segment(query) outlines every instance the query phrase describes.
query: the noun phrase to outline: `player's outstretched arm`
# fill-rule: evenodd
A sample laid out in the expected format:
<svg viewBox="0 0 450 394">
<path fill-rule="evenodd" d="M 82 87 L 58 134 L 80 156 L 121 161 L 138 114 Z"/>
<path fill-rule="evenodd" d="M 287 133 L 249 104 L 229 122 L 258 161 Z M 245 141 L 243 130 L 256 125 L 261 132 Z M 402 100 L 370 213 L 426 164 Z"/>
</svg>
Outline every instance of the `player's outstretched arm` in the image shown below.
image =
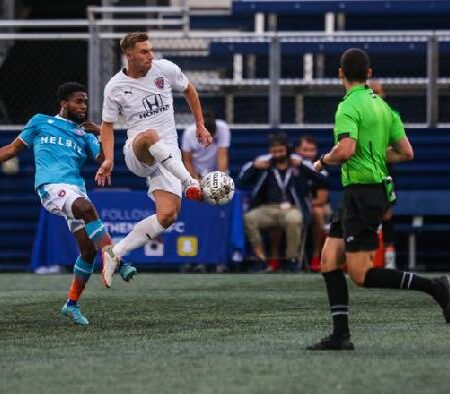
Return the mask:
<svg viewBox="0 0 450 394">
<path fill-rule="evenodd" d="M 113 169 L 114 163 L 114 134 L 113 123 L 106 122 L 102 122 L 100 129 L 100 135 L 102 143 L 102 147 L 103 153 L 105 158 L 95 176 L 95 180 L 98 185 L 104 187 L 106 184 L 111 185 L 111 174 Z"/>
<path fill-rule="evenodd" d="M 0 163 L 2 163 L 16 156 L 19 152 L 23 150 L 26 146 L 23 141 L 19 138 L 16 138 L 13 142 L 0 148 Z"/>
<path fill-rule="evenodd" d="M 388 163 L 395 163 L 408 161 L 413 160 L 414 156 L 413 149 L 407 137 L 403 137 L 398 141 L 394 143 L 389 147 L 387 151 L 387 155 L 386 155 Z"/>
<path fill-rule="evenodd" d="M 202 109 L 199 98 L 198 93 L 194 85 L 190 81 L 188 86 L 184 92 L 183 92 L 188 103 L 195 120 L 196 126 L 196 134 L 199 142 L 206 147 L 212 143 L 212 138 L 209 132 L 206 128 L 204 124 L 203 114 Z"/>
</svg>

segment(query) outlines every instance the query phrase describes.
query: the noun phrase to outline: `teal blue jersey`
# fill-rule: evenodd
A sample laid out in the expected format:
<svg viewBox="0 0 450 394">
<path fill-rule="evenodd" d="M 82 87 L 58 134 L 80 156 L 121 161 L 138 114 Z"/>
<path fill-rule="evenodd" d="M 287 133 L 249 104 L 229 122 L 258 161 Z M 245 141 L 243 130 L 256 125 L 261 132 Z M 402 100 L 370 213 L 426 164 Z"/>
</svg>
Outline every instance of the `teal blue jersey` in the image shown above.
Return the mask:
<svg viewBox="0 0 450 394">
<path fill-rule="evenodd" d="M 77 124 L 69 120 L 56 116 L 50 116 L 38 114 L 31 118 L 24 128 L 19 137 L 29 148 L 33 147 L 34 152 L 36 172 L 35 175 L 35 189 L 44 184 L 64 183 L 74 185 L 85 191 L 85 182 L 80 172 L 81 169 L 88 158 L 96 159 L 100 153 L 100 146 L 99 142 L 95 136 L 87 132 Z"/>
</svg>

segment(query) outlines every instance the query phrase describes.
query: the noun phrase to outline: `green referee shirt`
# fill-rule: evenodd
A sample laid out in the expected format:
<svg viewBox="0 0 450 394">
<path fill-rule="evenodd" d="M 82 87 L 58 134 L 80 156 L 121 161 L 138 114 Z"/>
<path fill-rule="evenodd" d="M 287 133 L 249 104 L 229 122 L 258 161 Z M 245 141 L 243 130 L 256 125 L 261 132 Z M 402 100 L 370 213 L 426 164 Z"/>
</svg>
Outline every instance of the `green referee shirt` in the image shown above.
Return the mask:
<svg viewBox="0 0 450 394">
<path fill-rule="evenodd" d="M 380 183 L 388 174 L 386 163 L 386 153 L 388 146 L 406 136 L 403 124 L 398 113 L 392 110 L 386 102 L 372 91 L 367 85 L 356 85 L 349 90 L 338 107 L 335 117 L 334 137 L 336 145 L 343 137 L 350 137 L 357 141 L 354 155 L 346 162 L 342 164 L 341 171 L 342 183 L 344 187 L 355 184 L 369 184 Z"/>
</svg>

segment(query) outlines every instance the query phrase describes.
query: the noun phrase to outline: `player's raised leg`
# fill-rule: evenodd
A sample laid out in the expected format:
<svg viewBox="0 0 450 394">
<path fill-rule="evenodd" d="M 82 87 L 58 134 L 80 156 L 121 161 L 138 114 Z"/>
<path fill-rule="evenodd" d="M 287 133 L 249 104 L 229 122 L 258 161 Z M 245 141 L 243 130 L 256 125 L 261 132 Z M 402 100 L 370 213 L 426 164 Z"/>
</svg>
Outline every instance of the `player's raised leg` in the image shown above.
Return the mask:
<svg viewBox="0 0 450 394">
<path fill-rule="evenodd" d="M 162 232 L 173 224 L 177 217 L 181 207 L 181 199 L 174 194 L 163 190 L 154 190 L 153 194 L 155 201 L 156 209 L 156 213 L 137 223 L 132 231 L 123 239 L 113 247 L 113 251 L 114 255 L 120 258 L 133 250 L 143 246 L 150 240 L 158 237 Z"/>
<path fill-rule="evenodd" d="M 431 296 L 438 304 L 442 308 L 445 320 L 450 324 L 450 287 L 447 275 L 445 275 L 439 278 L 431 279 L 423 277 L 413 273 L 393 269 L 377 268 L 373 267 L 374 252 L 364 252 L 346 253 L 348 271 L 353 281 L 359 286 L 369 288 L 397 289 L 423 292 Z"/>
<path fill-rule="evenodd" d="M 161 140 L 155 130 L 149 129 L 137 135 L 133 141 L 133 150 L 138 160 L 150 166 L 157 162 L 181 181 L 186 198 L 194 200 L 201 200 L 202 198 L 201 190 L 198 181 L 191 176 L 189 172 L 185 167 L 181 159 L 178 155 L 171 152 L 170 147 Z"/>
<path fill-rule="evenodd" d="M 94 260 L 97 253 L 96 247 L 86 234 L 84 228 L 80 228 L 73 233 L 77 242 L 80 252 L 73 269 L 74 277 L 68 293 L 68 297 L 67 301 L 61 310 L 62 315 L 72 318 L 75 324 L 82 325 L 88 325 L 89 323 L 86 317 L 82 314 L 78 302 L 94 269 Z"/>
</svg>

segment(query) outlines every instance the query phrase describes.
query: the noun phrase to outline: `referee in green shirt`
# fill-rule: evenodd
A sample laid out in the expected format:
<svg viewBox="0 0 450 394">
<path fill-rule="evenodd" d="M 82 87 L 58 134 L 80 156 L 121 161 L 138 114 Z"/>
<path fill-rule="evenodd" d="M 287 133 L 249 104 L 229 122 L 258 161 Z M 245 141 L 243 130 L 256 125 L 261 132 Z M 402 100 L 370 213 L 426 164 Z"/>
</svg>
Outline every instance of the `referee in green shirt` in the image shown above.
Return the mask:
<svg viewBox="0 0 450 394">
<path fill-rule="evenodd" d="M 348 49 L 341 57 L 339 74 L 347 93 L 336 111 L 334 133 L 335 145 L 329 153 L 321 156 L 320 160 L 314 163 L 315 169 L 320 171 L 327 165 L 341 165 L 341 177 L 344 190 L 344 195 L 341 207 L 331 224 L 330 233 L 323 247 L 321 261 L 321 271 L 325 281 L 328 295 L 333 323 L 333 333 L 318 343 L 308 347 L 309 350 L 353 350 L 348 323 L 348 291 L 345 277 L 341 268 L 342 264 L 347 263 L 347 269 L 351 279 L 359 286 L 370 288 L 386 288 L 421 291 L 431 295 L 443 310 L 446 322 L 450 324 L 450 286 L 446 276 L 435 279 L 424 278 L 414 274 L 391 269 L 373 268 L 373 260 L 378 244 L 377 230 L 384 215 L 395 200 L 392 181 L 388 175 L 386 164 L 413 160 L 413 150 L 408 140 L 400 117 L 378 96 L 365 83 L 372 74 L 369 55 L 361 49 Z"/>
</svg>

